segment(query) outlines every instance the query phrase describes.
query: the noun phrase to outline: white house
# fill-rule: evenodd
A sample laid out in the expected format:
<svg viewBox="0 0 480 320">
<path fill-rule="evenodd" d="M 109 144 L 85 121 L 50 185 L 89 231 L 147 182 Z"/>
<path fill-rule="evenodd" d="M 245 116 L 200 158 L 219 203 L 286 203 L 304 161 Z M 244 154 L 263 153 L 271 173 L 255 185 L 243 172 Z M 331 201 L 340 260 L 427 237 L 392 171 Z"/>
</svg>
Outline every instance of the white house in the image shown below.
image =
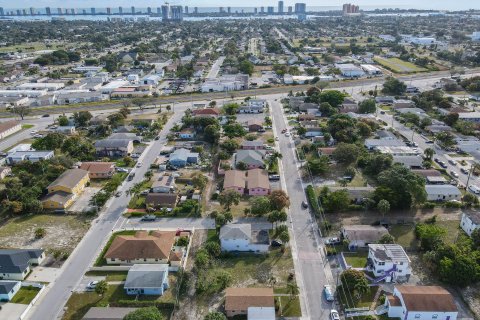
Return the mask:
<svg viewBox="0 0 480 320">
<path fill-rule="evenodd" d="M 411 274 L 410 260 L 403 248 L 403 247 L 397 244 L 368 244 L 369 252 L 367 261 L 368 265 L 368 270 L 372 272 L 377 277 L 374 282 L 379 282 L 385 279 L 385 282 L 408 281 Z"/>
<path fill-rule="evenodd" d="M 15 295 L 17 293 L 21 286 L 21 282 L 19 281 L 2 281 L 4 280 L 0 281 L 0 301 L 10 301 Z"/>
<path fill-rule="evenodd" d="M 248 251 L 260 253 L 264 253 L 268 251 L 269 245 L 269 239 L 268 230 L 252 230 L 252 226 L 249 224 L 229 224 L 222 227 L 220 231 L 220 239 L 222 251 Z"/>
<path fill-rule="evenodd" d="M 460 113 L 459 114 L 459 119 L 462 120 L 472 122 L 480 122 L 480 112 L 462 112 Z"/>
<path fill-rule="evenodd" d="M 367 149 L 371 150 L 375 150 L 379 147 L 392 147 L 405 146 L 404 142 L 396 138 L 390 138 L 388 139 L 365 139 L 364 145 Z"/>
<path fill-rule="evenodd" d="M 460 200 L 462 195 L 459 189 L 455 186 L 446 184 L 448 185 L 425 185 L 425 189 L 427 193 L 427 201 L 443 201 Z"/>
<path fill-rule="evenodd" d="M 456 320 L 458 315 L 458 310 L 453 297 L 448 291 L 441 287 L 437 286 L 395 286 L 393 295 L 387 295 L 384 306 L 387 310 L 388 317 L 393 318 L 399 318 L 405 320 Z"/>
<path fill-rule="evenodd" d="M 161 80 L 161 76 L 157 75 L 147 75 L 149 76 L 145 76 L 142 80 L 142 82 L 144 85 L 148 85 L 157 86 Z"/>
<path fill-rule="evenodd" d="M 275 307 L 248 307 L 247 312 L 247 319 L 250 320 L 275 320 Z"/>
<path fill-rule="evenodd" d="M 476 211 L 476 212 L 467 213 L 463 212 L 462 217 L 460 224 L 461 228 L 470 236 L 472 235 L 473 231 L 479 228 L 480 228 L 480 212 Z"/>
</svg>

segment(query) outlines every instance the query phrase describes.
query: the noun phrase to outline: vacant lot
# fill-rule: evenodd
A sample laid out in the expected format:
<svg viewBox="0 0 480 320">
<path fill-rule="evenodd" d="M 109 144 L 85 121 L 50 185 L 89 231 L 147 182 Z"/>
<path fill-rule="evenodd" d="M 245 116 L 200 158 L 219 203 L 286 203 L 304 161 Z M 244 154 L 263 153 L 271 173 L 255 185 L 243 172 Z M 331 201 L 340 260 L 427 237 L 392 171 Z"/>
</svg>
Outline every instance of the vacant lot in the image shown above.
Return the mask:
<svg viewBox="0 0 480 320">
<path fill-rule="evenodd" d="M 19 217 L 10 220 L 0 228 L 0 247 L 21 248 L 29 247 L 30 248 L 43 248 L 50 251 L 55 250 L 59 250 L 65 253 L 70 253 L 82 238 L 89 228 L 91 220 L 83 215 L 67 215 L 39 214 Z M 46 232 L 45 237 L 38 239 L 35 238 L 35 230 L 42 227 Z"/>
<path fill-rule="evenodd" d="M 427 71 L 427 69 L 419 67 L 409 62 L 396 58 L 387 58 L 375 57 L 374 60 L 381 65 L 389 70 L 390 70 L 396 73 L 410 73 L 423 72 Z"/>
</svg>

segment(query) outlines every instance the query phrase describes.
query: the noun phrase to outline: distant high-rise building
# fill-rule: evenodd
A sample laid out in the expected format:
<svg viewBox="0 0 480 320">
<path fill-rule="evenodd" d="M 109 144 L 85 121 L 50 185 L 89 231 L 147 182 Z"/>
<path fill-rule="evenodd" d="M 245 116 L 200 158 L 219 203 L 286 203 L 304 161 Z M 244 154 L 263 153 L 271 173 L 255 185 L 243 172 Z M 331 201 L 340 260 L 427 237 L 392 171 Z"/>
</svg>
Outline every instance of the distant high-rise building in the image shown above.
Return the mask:
<svg viewBox="0 0 480 320">
<path fill-rule="evenodd" d="M 82 13 L 83 15 L 87 15 L 87 10 L 86 9 L 82 9 Z"/>
<path fill-rule="evenodd" d="M 198 14 L 198 7 L 194 7 L 194 14 Z"/>
<path fill-rule="evenodd" d="M 295 13 L 306 13 L 306 4 L 304 3 L 295 3 Z"/>
<path fill-rule="evenodd" d="M 123 8 L 120 6 L 119 5 L 118 11 L 121 16 L 123 13 Z"/>
<path fill-rule="evenodd" d="M 219 13 L 223 13 L 224 12 L 224 8 L 223 7 L 219 7 Z"/>
<path fill-rule="evenodd" d="M 134 15 L 135 13 L 135 7 L 133 6 L 131 6 L 131 14 Z"/>
<path fill-rule="evenodd" d="M 161 7 L 157 7 L 156 10 L 157 14 L 160 15 L 161 13 Z"/>
<path fill-rule="evenodd" d="M 71 10 L 71 13 L 72 15 L 76 15 L 76 11 L 73 7 Z"/>
<path fill-rule="evenodd" d="M 184 9 L 185 14 L 189 14 L 189 7 L 187 6 L 185 6 Z"/>
<path fill-rule="evenodd" d="M 152 14 L 152 8 L 151 7 L 147 7 L 147 14 Z"/>
<path fill-rule="evenodd" d="M 58 15 L 62 15 L 63 13 L 62 8 L 57 8 L 57 11 Z"/>
<path fill-rule="evenodd" d="M 30 15 L 33 15 L 31 16 L 35 15 L 35 8 L 31 7 L 30 7 L 29 11 L 30 9 Z"/>
<path fill-rule="evenodd" d="M 107 7 L 106 10 L 107 15 L 111 15 L 111 8 L 109 7 Z"/>
<path fill-rule="evenodd" d="M 21 10 L 17 9 L 16 11 L 16 15 L 19 16 L 21 15 Z"/>
<path fill-rule="evenodd" d="M 50 7 L 46 7 L 45 9 L 46 15 L 50 16 L 51 14 L 51 8 Z"/>
<path fill-rule="evenodd" d="M 274 7 L 272 6 L 268 6 L 267 9 L 267 13 L 269 14 L 273 14 L 274 12 Z"/>
<path fill-rule="evenodd" d="M 254 10 L 254 14 L 257 14 L 258 12 L 258 8 L 255 7 Z"/>
<path fill-rule="evenodd" d="M 166 5 L 162 5 L 161 8 L 162 19 L 163 21 L 167 21 L 170 20 L 170 8 L 169 4 L 164 4 Z"/>
<path fill-rule="evenodd" d="M 183 7 L 180 5 L 170 6 L 171 16 L 171 20 L 174 21 L 182 21 L 183 19 Z"/>
<path fill-rule="evenodd" d="M 22 9 L 22 12 L 25 17 L 27 14 L 27 13 L 26 9 Z"/>
<path fill-rule="evenodd" d="M 349 4 L 343 4 L 343 14 L 345 15 L 354 14 L 358 14 L 359 12 L 359 6 L 357 6 L 353 4 L 347 3 Z"/>
<path fill-rule="evenodd" d="M 91 15 L 96 15 L 96 10 L 93 6 L 90 11 L 91 11 Z"/>
<path fill-rule="evenodd" d="M 264 11 L 264 7 L 262 5 L 260 8 L 260 13 L 264 14 L 262 13 L 266 12 Z"/>
<path fill-rule="evenodd" d="M 2 7 L 0 7 L 0 15 L 2 16 L 6 15 L 4 13 L 4 8 Z"/>
<path fill-rule="evenodd" d="M 227 13 L 230 14 L 231 14 L 231 7 L 227 7 Z"/>
<path fill-rule="evenodd" d="M 284 12 L 284 1 L 278 1 L 278 12 L 279 14 L 283 14 Z"/>
<path fill-rule="evenodd" d="M 289 14 L 290 14 L 294 11 L 293 10 L 292 6 L 288 6 L 288 8 L 287 9 Z"/>
</svg>

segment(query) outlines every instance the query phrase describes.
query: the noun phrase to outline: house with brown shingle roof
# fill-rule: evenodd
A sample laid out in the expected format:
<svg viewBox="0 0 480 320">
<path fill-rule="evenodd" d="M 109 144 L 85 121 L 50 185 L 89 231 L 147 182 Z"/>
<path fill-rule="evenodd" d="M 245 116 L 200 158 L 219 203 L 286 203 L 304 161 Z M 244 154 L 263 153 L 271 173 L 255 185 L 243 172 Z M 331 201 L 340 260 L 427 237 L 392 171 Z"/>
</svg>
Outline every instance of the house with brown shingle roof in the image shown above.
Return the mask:
<svg viewBox="0 0 480 320">
<path fill-rule="evenodd" d="M 204 108 L 202 109 L 196 109 L 192 111 L 193 116 L 196 117 L 218 117 L 220 114 L 220 110 L 216 108 Z"/>
<path fill-rule="evenodd" d="M 268 195 L 270 192 L 270 184 L 266 170 L 258 169 L 252 169 L 247 172 L 246 186 L 249 195 L 254 196 L 259 196 Z"/>
<path fill-rule="evenodd" d="M 147 231 L 138 231 L 133 235 L 117 235 L 114 239 L 104 256 L 106 260 L 107 264 L 163 264 L 168 263 L 172 252 L 176 237 L 176 231 L 154 231 L 149 234 Z"/>
<path fill-rule="evenodd" d="M 229 170 L 225 172 L 223 188 L 225 191 L 232 190 L 236 191 L 237 192 L 242 195 L 245 193 L 245 179 L 246 181 L 245 173 L 244 171 L 236 170 Z"/>
<path fill-rule="evenodd" d="M 42 200 L 43 208 L 53 210 L 68 208 L 79 194 L 83 191 L 86 185 L 90 180 L 88 171 L 80 169 L 68 169 L 47 187 L 48 193 Z"/>
<path fill-rule="evenodd" d="M 0 139 L 2 139 L 16 132 L 20 131 L 22 127 L 21 126 L 20 122 L 13 120 L 9 121 L 3 122 L 0 123 Z"/>
<path fill-rule="evenodd" d="M 115 171 L 115 163 L 111 162 L 82 162 L 81 166 L 80 164 L 80 169 L 88 171 L 90 179 L 103 179 L 110 178 L 114 175 Z"/>
<path fill-rule="evenodd" d="M 227 288 L 225 295 L 225 310 L 227 317 L 232 317 L 238 315 L 247 315 L 249 308 L 274 308 L 274 297 L 272 288 Z"/>
<path fill-rule="evenodd" d="M 387 310 L 388 317 L 393 318 L 398 318 L 406 320 L 430 319 L 443 320 L 456 320 L 458 315 L 458 309 L 452 295 L 446 290 L 439 286 L 395 286 L 393 295 L 387 295 L 384 306 Z"/>
<path fill-rule="evenodd" d="M 175 208 L 178 201 L 178 195 L 173 193 L 149 193 L 146 197 L 145 203 L 146 203 L 147 208 L 160 209 L 173 209 Z"/>
</svg>

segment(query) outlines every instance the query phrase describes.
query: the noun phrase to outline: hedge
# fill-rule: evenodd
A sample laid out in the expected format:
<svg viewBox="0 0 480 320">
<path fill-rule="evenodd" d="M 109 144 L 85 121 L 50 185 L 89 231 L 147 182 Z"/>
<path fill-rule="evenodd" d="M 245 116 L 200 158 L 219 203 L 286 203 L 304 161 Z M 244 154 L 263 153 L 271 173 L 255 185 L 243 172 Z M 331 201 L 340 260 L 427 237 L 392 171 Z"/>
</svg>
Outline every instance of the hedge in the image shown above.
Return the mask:
<svg viewBox="0 0 480 320">
<path fill-rule="evenodd" d="M 313 186 L 312 185 L 308 185 L 306 188 L 306 193 L 308 201 L 315 214 L 317 216 L 321 214 L 321 211 L 317 201 L 315 191 Z"/>
<path fill-rule="evenodd" d="M 128 307 L 132 307 L 141 308 L 145 307 L 154 306 L 158 308 L 158 309 L 171 310 L 174 308 L 175 304 L 174 302 L 163 302 L 152 300 L 120 300 L 118 301 L 110 304 L 111 306 Z"/>
</svg>

